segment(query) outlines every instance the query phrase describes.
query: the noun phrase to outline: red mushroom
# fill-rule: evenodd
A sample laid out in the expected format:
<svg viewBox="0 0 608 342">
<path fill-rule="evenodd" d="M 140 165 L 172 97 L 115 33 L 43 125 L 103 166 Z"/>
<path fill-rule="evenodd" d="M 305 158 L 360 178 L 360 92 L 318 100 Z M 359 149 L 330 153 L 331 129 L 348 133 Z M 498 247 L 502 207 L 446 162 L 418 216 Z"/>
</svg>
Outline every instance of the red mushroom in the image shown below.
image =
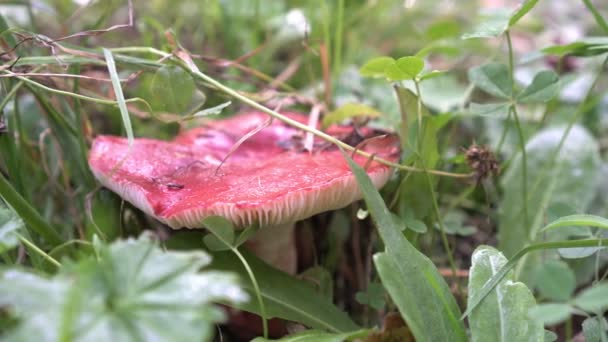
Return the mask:
<svg viewBox="0 0 608 342">
<path fill-rule="evenodd" d="M 301 144 L 304 133 L 277 120 L 245 140 L 233 152 L 229 153 L 243 136 L 267 122 L 269 116 L 259 112 L 249 112 L 227 119 L 207 122 L 205 126 L 182 133 L 172 142 L 149 139 L 136 139 L 130 151 L 126 139 L 113 136 L 100 136 L 95 139 L 89 157 L 90 167 L 99 181 L 141 210 L 173 228 L 202 228 L 201 222 L 205 217 L 217 215 L 227 218 L 239 228 L 258 223 L 261 229 L 247 244 L 263 260 L 289 273 L 294 273 L 296 269 L 293 223 L 318 213 L 343 207 L 361 197 L 356 181 L 340 151 L 331 144 L 318 140 L 312 152 L 304 151 Z M 396 136 L 371 139 L 362 149 L 393 161 L 398 158 L 398 142 Z M 376 186 L 380 187 L 389 179 L 391 168 L 355 155 L 355 161 L 367 167 L 367 171 Z M 356 130 L 349 126 L 333 126 L 327 132 L 355 144 L 354 137 L 366 138 L 375 132 L 367 128 Z M 306 123 L 306 115 L 286 113 L 290 118 Z"/>
</svg>

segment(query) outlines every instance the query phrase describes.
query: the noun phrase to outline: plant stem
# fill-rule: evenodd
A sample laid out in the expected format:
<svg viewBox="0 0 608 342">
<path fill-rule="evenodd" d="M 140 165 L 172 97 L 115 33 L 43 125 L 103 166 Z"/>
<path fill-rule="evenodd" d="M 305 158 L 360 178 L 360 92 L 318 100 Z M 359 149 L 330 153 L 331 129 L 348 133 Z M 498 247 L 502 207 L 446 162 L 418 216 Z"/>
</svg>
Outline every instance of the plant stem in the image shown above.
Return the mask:
<svg viewBox="0 0 608 342">
<path fill-rule="evenodd" d="M 512 105 L 511 108 L 515 122 L 520 142 L 521 151 L 522 155 L 522 186 L 523 212 L 524 216 L 523 220 L 524 224 L 524 228 L 527 230 L 529 229 L 528 202 L 528 190 L 527 185 L 528 181 L 527 170 L 527 154 L 525 146 L 525 138 L 524 138 L 519 118 L 515 105 Z"/>
<path fill-rule="evenodd" d="M 456 281 L 457 287 L 457 291 L 459 298 L 461 298 L 462 292 L 460 281 L 457 280 L 457 268 L 456 263 L 454 259 L 450 245 L 446 235 L 442 217 L 439 210 L 438 204 L 433 187 L 432 181 L 429 174 L 425 173 L 429 187 L 430 192 L 435 216 L 439 225 L 441 238 L 443 245 L 447 255 L 448 260 L 452 273 L 453 277 Z"/>
<path fill-rule="evenodd" d="M 61 264 L 55 259 L 41 249 L 33 243 L 22 236 L 18 234 L 18 239 L 25 245 L 38 254 L 43 258 L 58 268 L 60 268 Z"/>
<path fill-rule="evenodd" d="M 336 29 L 334 39 L 335 43 L 334 47 L 333 66 L 333 71 L 336 73 L 340 71 L 342 54 L 342 44 L 343 32 L 344 10 L 344 0 L 338 0 L 338 8 Z"/>
<path fill-rule="evenodd" d="M 266 340 L 268 337 L 268 329 L 267 316 L 264 303 L 262 298 L 260 289 L 255 276 L 247 261 L 236 247 L 231 246 L 231 250 L 239 259 L 243 265 L 246 270 L 254 288 L 255 295 L 259 304 L 263 327 L 263 335 Z M 216 235 L 218 238 L 220 237 Z"/>
<path fill-rule="evenodd" d="M 592 14 L 596 22 L 601 29 L 607 34 L 608 34 L 608 24 L 599 12 L 595 7 L 590 0 L 583 0 L 583 2 L 587 8 Z"/>
<path fill-rule="evenodd" d="M 509 74 L 512 87 L 511 92 L 511 102 L 510 111 L 513 115 L 520 142 L 520 146 L 522 157 L 522 180 L 523 216 L 524 214 L 523 220 L 524 228 L 527 232 L 530 229 L 529 224 L 528 210 L 527 167 L 527 155 L 525 147 L 526 143 L 521 126 L 516 106 L 515 91 L 516 89 L 514 75 L 514 62 L 512 42 L 509 31 L 508 29 L 505 33 L 508 47 Z"/>
</svg>

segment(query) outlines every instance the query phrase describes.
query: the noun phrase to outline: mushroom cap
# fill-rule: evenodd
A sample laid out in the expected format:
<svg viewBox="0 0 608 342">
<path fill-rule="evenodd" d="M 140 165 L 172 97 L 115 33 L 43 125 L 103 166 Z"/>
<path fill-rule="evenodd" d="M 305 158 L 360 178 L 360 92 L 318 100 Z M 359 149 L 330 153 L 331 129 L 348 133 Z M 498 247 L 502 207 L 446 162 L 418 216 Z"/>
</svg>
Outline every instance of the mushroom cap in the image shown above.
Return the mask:
<svg viewBox="0 0 608 342">
<path fill-rule="evenodd" d="M 101 183 L 141 210 L 174 228 L 202 228 L 202 220 L 209 216 L 219 215 L 231 220 L 237 226 L 242 227 L 257 223 L 261 225 L 277 225 L 297 221 L 318 213 L 343 207 L 362 197 L 358 185 L 342 154 L 335 146 L 317 139 L 312 153 L 301 149 L 304 133 L 277 120 L 242 142 L 232 154 L 228 153 L 244 135 L 268 121 L 269 116 L 260 112 L 248 112 L 223 120 L 209 121 L 203 126 L 182 133 L 171 142 L 143 138 L 135 139 L 130 151 L 127 138 L 112 136 L 99 136 L 94 140 L 89 157 L 90 169 Z M 395 161 L 400 153 L 397 136 L 390 135 L 368 141 L 362 149 L 368 152 Z M 356 154 L 355 161 L 365 167 L 375 186 L 379 188 L 385 184 L 391 173 L 390 168 Z M 354 129 L 349 126 L 332 126 L 327 132 L 342 139 L 353 135 Z M 294 113 L 283 113 L 289 117 L 304 123 L 307 116 Z M 362 128 L 363 136 L 373 135 L 372 129 Z"/>
</svg>

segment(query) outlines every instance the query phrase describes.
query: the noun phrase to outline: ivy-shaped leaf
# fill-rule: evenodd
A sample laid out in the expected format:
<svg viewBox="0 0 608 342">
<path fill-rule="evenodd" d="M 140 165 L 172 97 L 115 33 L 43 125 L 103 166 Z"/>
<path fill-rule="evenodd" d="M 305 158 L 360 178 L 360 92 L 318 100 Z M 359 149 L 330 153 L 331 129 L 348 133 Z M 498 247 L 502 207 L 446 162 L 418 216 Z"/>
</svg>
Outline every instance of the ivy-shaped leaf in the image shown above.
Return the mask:
<svg viewBox="0 0 608 342">
<path fill-rule="evenodd" d="M 470 69 L 468 74 L 470 82 L 480 89 L 489 94 L 504 99 L 510 99 L 512 94 L 513 86 L 509 73 L 509 69 L 507 65 L 499 63 L 490 63 Z"/>
<path fill-rule="evenodd" d="M 546 70 L 536 74 L 531 84 L 520 93 L 517 98 L 518 102 L 522 103 L 545 102 L 550 100 L 557 95 L 559 88 L 559 77 L 554 71 Z"/>
</svg>

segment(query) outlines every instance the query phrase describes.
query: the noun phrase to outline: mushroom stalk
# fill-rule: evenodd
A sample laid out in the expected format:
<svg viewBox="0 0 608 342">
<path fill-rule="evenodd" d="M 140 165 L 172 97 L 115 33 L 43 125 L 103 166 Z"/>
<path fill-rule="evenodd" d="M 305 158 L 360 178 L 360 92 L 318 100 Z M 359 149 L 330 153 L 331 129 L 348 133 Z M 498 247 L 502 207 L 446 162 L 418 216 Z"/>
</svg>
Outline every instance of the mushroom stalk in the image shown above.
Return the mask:
<svg viewBox="0 0 608 342">
<path fill-rule="evenodd" d="M 297 255 L 295 239 L 295 223 L 286 223 L 278 225 L 262 227 L 258 230 L 254 236 L 245 243 L 246 248 L 267 263 L 291 275 L 295 274 L 297 270 Z"/>
</svg>

